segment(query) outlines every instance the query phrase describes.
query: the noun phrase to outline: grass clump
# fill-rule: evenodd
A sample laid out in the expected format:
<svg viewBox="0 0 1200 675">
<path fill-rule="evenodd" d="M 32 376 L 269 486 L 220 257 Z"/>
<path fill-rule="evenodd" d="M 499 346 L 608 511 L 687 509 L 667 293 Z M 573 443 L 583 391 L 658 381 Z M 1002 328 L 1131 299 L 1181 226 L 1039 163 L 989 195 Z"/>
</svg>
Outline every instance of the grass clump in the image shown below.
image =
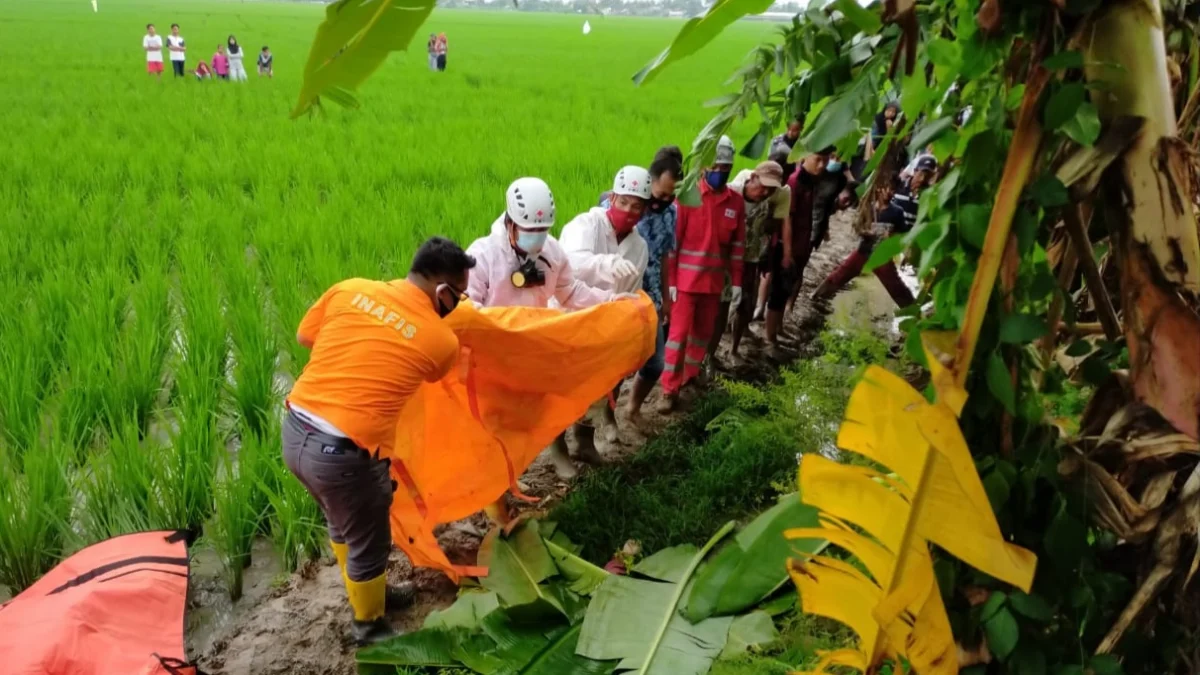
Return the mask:
<svg viewBox="0 0 1200 675">
<path fill-rule="evenodd" d="M 849 388 L 845 369 L 807 361 L 783 372 L 777 383 L 762 389 L 745 383 L 723 382 L 721 388 L 703 398 L 682 424 L 673 426 L 628 460 L 587 474 L 550 517 L 584 547 L 584 555 L 595 562 L 604 561 L 628 539 L 638 539 L 647 553 L 683 543 L 701 544 L 711 535 L 715 523 L 748 517 L 762 510 L 781 492 L 793 490 L 798 454 L 830 448 Z"/>
</svg>

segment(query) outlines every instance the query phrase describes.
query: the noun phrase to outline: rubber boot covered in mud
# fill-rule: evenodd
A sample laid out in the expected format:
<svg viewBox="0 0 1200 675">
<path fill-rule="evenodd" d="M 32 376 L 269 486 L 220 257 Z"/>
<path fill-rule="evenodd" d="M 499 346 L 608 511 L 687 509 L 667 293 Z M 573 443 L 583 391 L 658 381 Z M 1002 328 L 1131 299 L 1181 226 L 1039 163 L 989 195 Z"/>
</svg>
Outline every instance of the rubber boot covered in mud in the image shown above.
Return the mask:
<svg viewBox="0 0 1200 675">
<path fill-rule="evenodd" d="M 415 585 L 408 580 L 394 585 L 387 584 L 385 594 L 385 608 L 387 612 L 394 612 L 406 609 L 413 604 L 416 594 Z M 336 542 L 331 540 L 330 545 L 339 568 L 344 582 L 349 583 L 347 573 L 348 545 L 343 542 Z"/>
<path fill-rule="evenodd" d="M 372 644 L 395 637 L 397 634 L 385 617 L 386 597 L 387 586 L 385 573 L 380 576 L 361 582 L 345 578 L 349 602 L 354 616 L 351 625 L 351 635 L 358 646 Z"/>
</svg>

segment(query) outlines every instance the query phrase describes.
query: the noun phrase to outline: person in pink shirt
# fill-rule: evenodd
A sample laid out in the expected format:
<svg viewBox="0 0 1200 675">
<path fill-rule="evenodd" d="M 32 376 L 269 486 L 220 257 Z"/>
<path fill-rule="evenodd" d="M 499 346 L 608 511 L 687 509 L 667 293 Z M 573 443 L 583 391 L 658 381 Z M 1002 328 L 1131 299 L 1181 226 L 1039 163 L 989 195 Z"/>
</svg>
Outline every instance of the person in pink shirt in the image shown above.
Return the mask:
<svg viewBox="0 0 1200 675">
<path fill-rule="evenodd" d="M 212 58 L 212 67 L 218 78 L 227 80 L 229 76 L 229 62 L 228 57 L 225 52 L 225 44 L 218 44 L 217 51 Z"/>
</svg>

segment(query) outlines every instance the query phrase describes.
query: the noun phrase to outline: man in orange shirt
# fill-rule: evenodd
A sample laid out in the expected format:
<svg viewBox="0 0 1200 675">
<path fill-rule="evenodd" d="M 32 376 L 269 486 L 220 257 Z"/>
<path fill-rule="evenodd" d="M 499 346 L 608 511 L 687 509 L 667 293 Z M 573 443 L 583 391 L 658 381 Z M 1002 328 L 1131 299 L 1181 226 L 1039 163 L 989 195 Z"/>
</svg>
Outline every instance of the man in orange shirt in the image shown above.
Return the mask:
<svg viewBox="0 0 1200 675">
<path fill-rule="evenodd" d="M 286 464 L 321 506 L 327 521 L 333 550 L 340 564 L 353 614 L 352 635 L 359 644 L 375 642 L 395 635 L 384 617 L 387 594 L 386 568 L 391 545 L 389 511 L 395 486 L 390 477 L 390 461 L 380 459 L 380 449 L 391 448 L 400 410 L 423 383 L 440 381 L 456 363 L 459 347 L 456 335 L 441 321 L 463 298 L 475 260 L 453 242 L 436 236 L 419 247 L 406 279 L 387 282 L 353 278 L 334 285 L 311 307 L 298 328 L 297 341 L 312 350 L 311 358 L 287 399 L 288 416 L 283 431 L 283 453 Z"/>
</svg>

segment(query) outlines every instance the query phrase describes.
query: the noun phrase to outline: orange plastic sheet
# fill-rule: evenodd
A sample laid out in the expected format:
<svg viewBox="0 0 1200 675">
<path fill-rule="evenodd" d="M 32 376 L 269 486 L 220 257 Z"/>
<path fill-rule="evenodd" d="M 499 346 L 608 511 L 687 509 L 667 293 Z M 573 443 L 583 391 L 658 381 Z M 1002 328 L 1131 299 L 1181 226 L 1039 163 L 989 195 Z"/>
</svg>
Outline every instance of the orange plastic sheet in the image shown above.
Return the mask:
<svg viewBox="0 0 1200 675">
<path fill-rule="evenodd" d="M 116 673 L 132 675 L 193 675 L 199 671 L 185 661 L 184 628 L 189 565 L 186 532 L 158 531 L 119 536 L 87 547 L 63 561 L 26 590 L 0 608 L 0 672 L 24 675 L 106 675 Z"/>
<path fill-rule="evenodd" d="M 393 539 L 416 566 L 438 568 L 456 581 L 462 576 L 486 576 L 486 568 L 454 566 L 439 547 L 432 531 L 436 526 L 470 516 L 497 500 L 508 490 L 523 499 L 515 482 L 541 451 L 626 376 L 637 370 L 654 352 L 658 321 L 652 302 L 643 292 L 637 299 L 626 299 L 571 313 L 553 309 L 460 307 L 447 318 L 462 347 L 457 367 L 440 382 L 423 386 L 402 411 L 391 456 L 393 477 L 398 483 L 390 513 Z"/>
</svg>

